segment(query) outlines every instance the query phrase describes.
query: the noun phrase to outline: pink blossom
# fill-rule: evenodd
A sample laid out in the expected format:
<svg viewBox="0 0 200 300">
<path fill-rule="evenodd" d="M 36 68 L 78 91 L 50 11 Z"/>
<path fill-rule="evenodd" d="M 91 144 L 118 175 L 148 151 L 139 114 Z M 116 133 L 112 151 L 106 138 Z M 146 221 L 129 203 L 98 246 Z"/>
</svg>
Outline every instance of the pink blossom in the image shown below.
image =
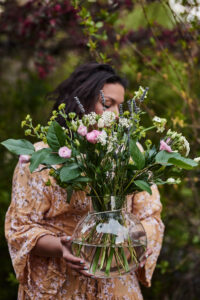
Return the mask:
<svg viewBox="0 0 200 300">
<path fill-rule="evenodd" d="M 30 156 L 28 155 L 21 155 L 20 154 L 19 159 L 20 164 L 27 163 L 30 161 Z"/>
<path fill-rule="evenodd" d="M 63 158 L 70 158 L 71 156 L 71 149 L 67 148 L 69 147 L 63 146 L 65 147 L 61 147 L 58 152 L 59 156 Z"/>
<path fill-rule="evenodd" d="M 87 132 L 86 139 L 91 143 L 96 144 L 97 143 L 97 139 L 98 137 L 101 133 L 101 132 L 97 130 L 94 130 L 92 131 L 88 133 Z"/>
<path fill-rule="evenodd" d="M 160 143 L 160 150 L 164 150 L 168 152 L 172 152 L 172 150 L 170 146 L 163 140 L 161 140 Z"/>
<path fill-rule="evenodd" d="M 83 125 L 80 125 L 77 131 L 81 136 L 85 136 L 87 133 L 87 127 Z"/>
</svg>

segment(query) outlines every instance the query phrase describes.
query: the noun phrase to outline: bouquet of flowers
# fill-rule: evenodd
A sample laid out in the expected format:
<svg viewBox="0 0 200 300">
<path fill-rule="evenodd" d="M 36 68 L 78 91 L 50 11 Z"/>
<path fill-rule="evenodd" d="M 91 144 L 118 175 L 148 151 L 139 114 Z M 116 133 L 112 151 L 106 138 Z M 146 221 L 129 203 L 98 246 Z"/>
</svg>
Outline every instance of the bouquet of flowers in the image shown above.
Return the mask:
<svg viewBox="0 0 200 300">
<path fill-rule="evenodd" d="M 164 134 L 167 120 L 156 116 L 152 121 L 152 126 L 147 128 L 141 125 L 142 116 L 144 112 L 140 109 L 140 105 L 147 96 L 148 88 L 144 89 L 140 87 L 128 104 L 129 110 L 124 112 L 121 104 L 118 118 L 113 112 L 104 110 L 103 114 L 99 115 L 94 112 L 86 114 L 83 106 L 77 96 L 75 99 L 83 115 L 82 119 L 73 112 L 65 114 L 65 103 L 60 105 L 58 111 L 53 111 L 48 126 L 38 125 L 34 127 L 29 114 L 22 123 L 22 127 L 27 127 L 25 135 L 34 136 L 43 141 L 48 146 L 40 150 L 36 151 L 33 144 L 25 139 L 16 140 L 9 139 L 1 143 L 10 151 L 20 156 L 21 163 L 30 162 L 30 171 L 34 172 L 49 169 L 49 175 L 54 177 L 59 185 L 67 190 L 67 199 L 68 203 L 74 190 L 84 190 L 91 197 L 94 210 L 99 213 L 103 211 L 103 219 L 96 214 L 94 222 L 88 221 L 93 224 L 92 230 L 90 225 L 85 226 L 81 223 L 81 228 L 78 241 L 73 250 L 76 255 L 91 257 L 90 268 L 94 274 L 102 269 L 103 274 L 109 276 L 111 268 L 116 269 L 120 275 L 130 270 L 129 264 L 138 264 L 138 252 L 141 257 L 141 249 L 145 250 L 144 234 L 140 236 L 141 227 L 134 236 L 127 229 L 127 224 L 134 221 L 128 221 L 121 215 L 110 219 L 107 212 L 122 209 L 126 196 L 137 191 L 145 191 L 151 194 L 151 185 L 169 184 L 180 183 L 180 178 L 167 178 L 170 169 L 175 167 L 179 169 L 192 169 L 198 165 L 199 158 L 193 159 L 187 158 L 190 150 L 189 143 L 181 133 L 169 130 Z M 145 138 L 148 130 L 156 130 L 157 134 L 162 134 L 159 145 L 153 145 L 152 140 Z M 66 127 L 61 127 L 57 121 L 59 115 L 65 120 Z M 95 247 L 91 252 L 86 246 L 90 244 L 93 238 Z M 105 108 L 105 97 L 101 90 L 102 103 Z M 141 237 L 143 240 L 139 248 L 137 247 Z M 126 250 L 122 244 L 126 239 Z M 143 147 L 139 143 L 141 139 Z M 115 256 L 115 262 L 112 261 Z"/>
</svg>

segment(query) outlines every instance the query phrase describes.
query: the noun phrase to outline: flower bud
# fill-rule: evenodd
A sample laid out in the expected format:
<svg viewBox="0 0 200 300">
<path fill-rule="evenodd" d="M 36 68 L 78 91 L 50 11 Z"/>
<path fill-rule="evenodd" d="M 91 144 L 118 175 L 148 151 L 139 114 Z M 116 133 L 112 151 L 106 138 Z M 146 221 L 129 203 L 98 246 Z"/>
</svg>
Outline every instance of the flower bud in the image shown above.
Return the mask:
<svg viewBox="0 0 200 300">
<path fill-rule="evenodd" d="M 70 119 L 74 119 L 76 117 L 76 113 L 72 112 L 71 111 L 68 115 Z"/>
<path fill-rule="evenodd" d="M 25 129 L 25 136 L 31 135 L 31 129 L 27 129 L 26 131 Z"/>
<path fill-rule="evenodd" d="M 22 128 L 26 125 L 26 121 L 25 120 L 21 122 L 21 128 Z"/>
<path fill-rule="evenodd" d="M 66 105 L 65 103 L 61 103 L 58 108 L 58 110 L 60 110 L 65 109 Z"/>
</svg>

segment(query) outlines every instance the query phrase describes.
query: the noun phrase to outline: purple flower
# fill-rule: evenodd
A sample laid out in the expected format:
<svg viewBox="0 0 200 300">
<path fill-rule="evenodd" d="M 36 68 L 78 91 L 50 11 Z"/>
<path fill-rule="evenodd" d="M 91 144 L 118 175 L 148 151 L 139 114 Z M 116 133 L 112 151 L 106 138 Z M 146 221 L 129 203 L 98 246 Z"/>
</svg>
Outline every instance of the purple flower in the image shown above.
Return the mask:
<svg viewBox="0 0 200 300">
<path fill-rule="evenodd" d="M 79 135 L 80 134 L 81 136 L 85 136 L 87 133 L 87 127 L 83 125 L 80 125 L 77 131 Z"/>
<path fill-rule="evenodd" d="M 19 159 L 20 164 L 27 163 L 30 161 L 30 156 L 28 155 L 21 155 L 20 154 Z"/>
<path fill-rule="evenodd" d="M 67 148 L 69 147 L 63 146 L 65 147 L 61 147 L 58 152 L 59 156 L 63 158 L 70 158 L 71 156 L 71 149 Z"/>
<path fill-rule="evenodd" d="M 160 143 L 160 151 L 163 150 L 167 151 L 168 152 L 172 152 L 172 150 L 170 146 L 163 140 L 161 140 Z"/>
</svg>

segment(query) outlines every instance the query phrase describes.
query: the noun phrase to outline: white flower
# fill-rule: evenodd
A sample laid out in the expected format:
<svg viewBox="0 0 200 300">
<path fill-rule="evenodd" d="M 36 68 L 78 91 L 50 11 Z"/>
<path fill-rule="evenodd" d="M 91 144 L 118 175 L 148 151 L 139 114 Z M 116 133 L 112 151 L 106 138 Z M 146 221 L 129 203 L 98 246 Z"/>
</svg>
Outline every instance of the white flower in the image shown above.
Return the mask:
<svg viewBox="0 0 200 300">
<path fill-rule="evenodd" d="M 173 178 L 168 178 L 166 182 L 172 184 L 176 182 L 177 181 Z"/>
<path fill-rule="evenodd" d="M 143 94 L 145 90 L 142 86 L 139 86 L 139 90 L 135 92 L 134 93 L 136 98 L 138 98 L 142 97 Z M 147 98 L 147 92 L 145 96 L 144 98 Z"/>
<path fill-rule="evenodd" d="M 121 127 L 129 128 L 130 124 L 130 120 L 126 118 L 119 118 L 119 125 L 123 126 Z"/>
<path fill-rule="evenodd" d="M 158 127 L 157 128 L 157 132 L 163 132 L 165 130 L 165 126 L 167 122 L 168 121 L 164 118 L 161 118 L 156 116 L 153 118 L 153 122 L 154 126 Z"/>
<path fill-rule="evenodd" d="M 106 131 L 103 130 L 99 136 L 97 137 L 97 141 L 101 143 L 101 145 L 106 145 L 107 138 L 107 134 Z"/>
<path fill-rule="evenodd" d="M 98 128 L 102 128 L 106 125 L 104 125 L 104 121 L 101 117 L 98 121 L 98 125 L 97 123 L 98 127 Z"/>
<path fill-rule="evenodd" d="M 109 111 L 105 111 L 104 113 L 103 111 L 102 118 L 104 122 L 105 126 L 110 127 L 115 119 L 116 117 L 114 112 Z"/>
<path fill-rule="evenodd" d="M 84 116 L 84 120 L 88 120 L 90 126 L 91 125 L 95 125 L 96 124 L 97 114 L 95 112 L 91 112 L 91 113 Z"/>
<path fill-rule="evenodd" d="M 175 179 L 173 178 L 168 178 L 166 182 L 166 183 L 171 184 L 179 184 L 181 182 L 180 178 Z"/>
<path fill-rule="evenodd" d="M 194 158 L 194 161 L 198 163 L 200 162 L 200 157 L 196 157 L 198 158 Z"/>
</svg>

